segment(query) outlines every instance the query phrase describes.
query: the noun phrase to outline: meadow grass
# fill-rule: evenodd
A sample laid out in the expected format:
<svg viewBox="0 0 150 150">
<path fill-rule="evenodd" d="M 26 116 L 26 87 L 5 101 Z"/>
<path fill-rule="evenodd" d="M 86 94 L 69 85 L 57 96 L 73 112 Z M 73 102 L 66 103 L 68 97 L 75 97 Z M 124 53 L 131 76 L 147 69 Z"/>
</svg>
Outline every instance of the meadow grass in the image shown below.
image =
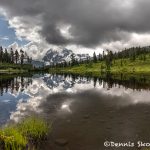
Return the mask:
<svg viewBox="0 0 150 150">
<path fill-rule="evenodd" d="M 40 118 L 31 117 L 26 119 L 25 119 L 19 123 L 15 125 L 9 125 L 8 127 L 4 127 L 4 128 L 0 130 L 0 149 L 7 150 L 31 150 L 30 147 L 30 145 L 36 145 L 46 138 L 48 133 L 51 129 L 51 125 L 48 125 L 44 120 Z"/>
<path fill-rule="evenodd" d="M 148 54 L 145 61 L 138 58 L 134 61 L 132 61 L 128 58 L 124 59 L 117 59 L 112 61 L 112 66 L 111 64 L 110 70 L 108 70 L 106 69 L 106 65 L 104 61 L 99 61 L 96 63 L 83 64 L 72 66 L 73 67 L 58 68 L 54 69 L 56 68 L 49 69 L 49 72 L 64 73 L 69 73 L 81 75 L 102 76 L 101 75 L 101 73 L 107 73 L 108 71 L 112 74 L 129 74 L 133 75 L 144 74 L 150 75 L 150 58 Z"/>
<path fill-rule="evenodd" d="M 26 73 L 32 70 L 33 68 L 31 64 L 22 64 L 24 65 L 19 64 L 5 63 L 0 63 L 0 73 L 13 73 L 11 74 L 16 73 Z"/>
</svg>

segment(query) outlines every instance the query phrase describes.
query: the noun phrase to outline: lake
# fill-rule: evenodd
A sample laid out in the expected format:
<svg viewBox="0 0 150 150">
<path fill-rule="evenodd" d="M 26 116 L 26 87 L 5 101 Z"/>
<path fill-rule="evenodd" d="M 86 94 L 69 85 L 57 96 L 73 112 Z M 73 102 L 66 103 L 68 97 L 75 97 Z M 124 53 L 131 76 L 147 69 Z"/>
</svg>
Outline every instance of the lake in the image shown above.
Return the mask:
<svg viewBox="0 0 150 150">
<path fill-rule="evenodd" d="M 46 142 L 42 146 L 42 150 L 110 150 L 119 149 L 120 150 L 137 149 L 138 145 L 138 141 L 145 143 L 150 141 L 150 86 L 146 84 L 146 80 L 142 78 L 140 82 L 133 78 L 129 80 L 114 80 L 110 77 L 106 79 L 100 78 L 85 77 L 70 75 L 35 74 L 31 76 L 17 76 L 8 78 L 4 77 L 0 77 L 0 122 L 1 126 L 5 125 L 10 122 L 17 122 L 21 119 L 27 116 L 35 115 L 43 117 L 49 122 L 53 122 L 53 129 Z M 120 146 L 118 149 L 116 146 L 108 147 L 104 146 L 104 141 L 119 143 L 128 143 L 125 147 Z M 65 143 L 63 144 L 56 142 L 61 139 Z M 139 147 L 141 149 L 146 146 Z"/>
</svg>

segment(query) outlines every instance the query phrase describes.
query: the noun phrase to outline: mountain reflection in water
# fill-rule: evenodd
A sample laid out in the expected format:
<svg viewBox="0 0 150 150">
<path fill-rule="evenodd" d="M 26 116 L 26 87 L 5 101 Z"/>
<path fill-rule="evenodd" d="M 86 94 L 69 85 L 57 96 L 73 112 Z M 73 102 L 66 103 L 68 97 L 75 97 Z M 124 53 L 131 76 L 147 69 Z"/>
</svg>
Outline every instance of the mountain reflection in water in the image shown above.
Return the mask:
<svg viewBox="0 0 150 150">
<path fill-rule="evenodd" d="M 64 138 L 69 139 L 69 143 L 66 148 L 82 150 L 104 150 L 103 142 L 106 140 L 112 140 L 120 142 L 141 140 L 145 140 L 150 138 L 150 131 L 149 133 L 150 121 L 148 118 L 150 117 L 150 94 L 148 85 L 144 86 L 144 82 L 147 83 L 144 78 L 141 82 L 131 79 L 130 81 L 122 80 L 114 80 L 109 77 L 108 79 L 96 78 L 62 75 L 51 75 L 47 74 L 45 75 L 35 75 L 32 77 L 19 77 L 8 79 L 1 79 L 0 84 L 1 95 L 0 98 L 0 123 L 5 124 L 8 120 L 17 121 L 26 116 L 33 114 L 39 115 L 53 122 L 53 130 L 51 136 L 51 140 L 47 142 L 45 149 L 59 150 L 59 148 L 53 141 L 58 138 Z"/>
</svg>

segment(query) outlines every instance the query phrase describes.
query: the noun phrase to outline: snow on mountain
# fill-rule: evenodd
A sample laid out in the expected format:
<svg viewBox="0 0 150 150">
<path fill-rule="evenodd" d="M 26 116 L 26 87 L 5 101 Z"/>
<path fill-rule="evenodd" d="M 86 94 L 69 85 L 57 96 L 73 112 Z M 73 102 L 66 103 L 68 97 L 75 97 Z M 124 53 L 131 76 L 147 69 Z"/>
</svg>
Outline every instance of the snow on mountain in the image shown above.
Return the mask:
<svg viewBox="0 0 150 150">
<path fill-rule="evenodd" d="M 71 61 L 71 56 L 73 53 L 75 57 L 75 59 L 80 60 L 86 60 L 89 55 L 87 54 L 74 54 L 73 51 L 71 50 L 69 50 L 65 48 L 64 50 L 63 48 L 63 50 L 59 52 L 51 49 L 47 51 L 47 52 L 43 58 L 43 60 L 46 64 L 50 63 L 48 64 L 55 63 L 60 63 L 65 61 L 67 62 Z"/>
</svg>

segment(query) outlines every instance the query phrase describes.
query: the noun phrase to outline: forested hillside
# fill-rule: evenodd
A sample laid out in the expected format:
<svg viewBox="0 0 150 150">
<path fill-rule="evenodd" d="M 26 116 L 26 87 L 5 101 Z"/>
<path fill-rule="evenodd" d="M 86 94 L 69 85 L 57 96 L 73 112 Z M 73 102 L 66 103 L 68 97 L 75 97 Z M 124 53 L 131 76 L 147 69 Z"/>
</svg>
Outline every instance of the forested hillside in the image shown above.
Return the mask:
<svg viewBox="0 0 150 150">
<path fill-rule="evenodd" d="M 103 50 L 103 54 L 96 55 L 95 51 L 93 54 L 93 57 L 87 57 L 87 59 L 83 61 L 84 60 L 77 61 L 72 54 L 71 59 L 71 61 L 57 64 L 50 66 L 50 71 L 58 70 L 62 72 L 69 72 L 82 74 L 87 73 L 93 73 L 98 74 L 101 72 L 121 73 L 150 73 L 150 48 L 149 46 L 147 47 L 134 47 L 117 52 L 114 52 L 110 50 L 107 50 L 105 53 Z"/>
</svg>

